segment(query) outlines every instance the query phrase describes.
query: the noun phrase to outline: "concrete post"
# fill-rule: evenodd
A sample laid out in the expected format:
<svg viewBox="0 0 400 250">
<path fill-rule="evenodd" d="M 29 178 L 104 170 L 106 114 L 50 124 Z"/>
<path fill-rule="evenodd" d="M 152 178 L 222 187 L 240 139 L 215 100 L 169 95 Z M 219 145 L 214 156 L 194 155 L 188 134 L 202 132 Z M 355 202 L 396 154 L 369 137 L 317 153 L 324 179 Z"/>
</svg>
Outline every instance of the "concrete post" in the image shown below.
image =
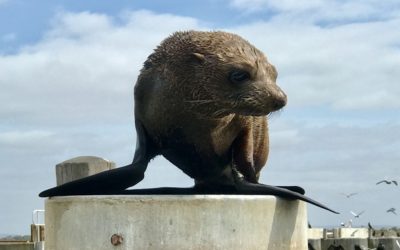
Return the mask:
<svg viewBox="0 0 400 250">
<path fill-rule="evenodd" d="M 333 238 L 340 238 L 340 228 L 334 228 L 333 231 Z"/>
<path fill-rule="evenodd" d="M 31 224 L 31 242 L 38 242 L 43 241 L 45 240 L 44 235 L 44 225 L 39 225 Z"/>
<path fill-rule="evenodd" d="M 225 250 L 263 249 L 276 250 L 307 250 L 307 215 L 306 204 L 301 201 L 291 201 L 277 198 L 273 196 L 213 195 L 134 195 L 125 196 L 105 195 L 103 196 L 83 196 L 53 197 L 46 200 L 45 208 L 46 234 L 46 250 L 82 250 L 89 249 L 104 250 L 108 249 L 129 250 L 161 249 L 166 250 L 198 250 L 202 249 Z"/>
<path fill-rule="evenodd" d="M 94 174 L 115 168 L 115 163 L 99 157 L 91 156 L 81 156 L 74 158 L 70 159 L 56 165 L 56 171 L 57 185 L 59 185 Z"/>
</svg>

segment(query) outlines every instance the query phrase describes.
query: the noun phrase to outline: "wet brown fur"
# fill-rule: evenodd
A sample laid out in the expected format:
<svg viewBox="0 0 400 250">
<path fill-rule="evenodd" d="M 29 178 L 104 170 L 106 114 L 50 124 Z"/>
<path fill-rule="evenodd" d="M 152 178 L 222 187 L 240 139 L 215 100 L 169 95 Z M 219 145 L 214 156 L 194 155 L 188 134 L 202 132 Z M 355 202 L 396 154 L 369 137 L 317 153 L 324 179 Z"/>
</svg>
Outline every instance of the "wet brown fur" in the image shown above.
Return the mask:
<svg viewBox="0 0 400 250">
<path fill-rule="evenodd" d="M 219 183 L 232 183 L 233 175 L 238 174 L 248 181 L 258 183 L 261 168 L 267 163 L 269 144 L 267 115 L 286 105 L 286 96 L 276 84 L 277 73 L 275 67 L 269 63 L 263 53 L 238 35 L 224 32 L 209 32 L 189 31 L 175 33 L 163 41 L 148 58 L 138 78 L 135 88 L 135 118 L 143 127 L 151 141 L 151 151 L 153 156 L 161 154 L 195 180 L 197 184 L 214 182 Z M 235 69 L 247 70 L 251 76 L 249 81 L 239 86 L 229 81 L 229 72 Z"/>
</svg>

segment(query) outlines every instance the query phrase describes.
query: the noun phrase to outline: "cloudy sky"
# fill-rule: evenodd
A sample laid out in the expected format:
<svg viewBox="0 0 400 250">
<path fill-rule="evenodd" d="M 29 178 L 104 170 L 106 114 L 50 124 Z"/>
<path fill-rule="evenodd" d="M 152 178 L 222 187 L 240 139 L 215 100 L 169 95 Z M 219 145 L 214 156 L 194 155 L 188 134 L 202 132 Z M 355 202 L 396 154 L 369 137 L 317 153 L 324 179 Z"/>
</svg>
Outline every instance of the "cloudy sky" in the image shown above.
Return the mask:
<svg viewBox="0 0 400 250">
<path fill-rule="evenodd" d="M 262 173 L 261 182 L 277 185 L 299 185 L 304 187 L 309 195 L 342 213 L 338 216 L 309 205 L 309 222 L 316 226 L 338 225 L 351 219 L 350 210 L 366 212 L 358 219 L 352 219 L 355 225 L 383 225 L 400 226 L 400 217 L 385 212 L 391 207 L 400 208 L 400 186 L 374 184 L 384 178 L 400 180 L 400 5 L 398 1 L 362 0 L 348 1 L 258 0 L 146 1 L 50 1 L 0 0 L 0 198 L 0 233 L 28 234 L 32 209 L 44 208 L 44 200 L 37 197 L 39 191 L 55 185 L 54 165 L 69 158 L 85 155 L 99 156 L 112 160 L 119 166 L 128 164 L 132 159 L 136 141 L 133 120 L 133 87 L 143 62 L 161 40 L 176 30 L 223 30 L 239 34 L 263 51 L 279 71 L 278 83 L 289 96 L 287 108 L 270 118 L 271 149 L 269 162 Z M 160 157 L 150 163 L 146 177 L 139 187 L 171 186 L 189 186 L 193 181 Z M 349 200 L 340 193 L 358 192 Z"/>
</svg>

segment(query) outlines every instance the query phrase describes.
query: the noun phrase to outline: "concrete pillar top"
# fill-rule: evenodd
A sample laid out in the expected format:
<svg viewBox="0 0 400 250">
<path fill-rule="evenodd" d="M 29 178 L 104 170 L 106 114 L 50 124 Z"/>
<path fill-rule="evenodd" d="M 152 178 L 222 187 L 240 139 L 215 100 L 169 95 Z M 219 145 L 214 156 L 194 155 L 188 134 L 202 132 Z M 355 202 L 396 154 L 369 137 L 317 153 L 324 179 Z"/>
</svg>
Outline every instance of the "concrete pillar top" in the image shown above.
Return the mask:
<svg viewBox="0 0 400 250">
<path fill-rule="evenodd" d="M 272 196 L 225 195 L 102 195 L 100 196 L 85 196 L 53 197 L 46 200 L 46 231 L 46 249 L 68 250 L 103 249 L 160 249 L 188 250 L 207 249 L 233 249 L 307 250 L 307 212 L 305 203 L 297 200 L 291 201 L 277 198 Z"/>
<path fill-rule="evenodd" d="M 111 161 L 99 157 L 93 156 L 80 156 L 62 162 L 56 165 L 56 175 L 57 185 L 59 185 L 94 174 L 115 168 L 115 163 Z"/>
<path fill-rule="evenodd" d="M 111 163 L 113 162 L 106 159 L 100 157 L 94 156 L 77 156 L 79 157 L 72 158 L 64 161 L 58 164 L 73 163 L 82 163 L 95 164 L 107 162 L 107 163 Z"/>
</svg>

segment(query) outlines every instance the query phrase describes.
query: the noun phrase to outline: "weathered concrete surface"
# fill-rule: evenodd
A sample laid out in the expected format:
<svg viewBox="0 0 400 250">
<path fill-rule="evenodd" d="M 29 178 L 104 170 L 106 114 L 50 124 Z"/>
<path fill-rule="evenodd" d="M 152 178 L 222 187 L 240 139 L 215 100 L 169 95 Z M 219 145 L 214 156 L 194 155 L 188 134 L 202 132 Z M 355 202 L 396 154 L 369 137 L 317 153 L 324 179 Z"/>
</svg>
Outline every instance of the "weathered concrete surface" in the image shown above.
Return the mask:
<svg viewBox="0 0 400 250">
<path fill-rule="evenodd" d="M 57 185 L 59 185 L 78 179 L 91 175 L 114 168 L 115 168 L 115 163 L 99 157 L 91 156 L 79 156 L 81 157 L 76 157 L 65 161 L 56 165 L 56 173 Z"/>
<path fill-rule="evenodd" d="M 307 232 L 308 234 L 308 239 L 320 239 L 324 238 L 324 229 L 322 228 L 308 228 Z"/>
<path fill-rule="evenodd" d="M 45 229 L 46 250 L 105 249 L 131 250 L 160 249 L 186 250 L 203 249 L 232 249 L 307 250 L 307 219 L 305 202 L 278 199 L 273 196 L 253 196 L 225 195 L 152 196 L 84 196 L 56 197 L 47 199 L 45 206 L 46 211 L 45 215 L 46 231 Z M 123 238 L 122 244 L 115 246 L 111 244 L 112 235 L 117 242 L 119 237 Z"/>
</svg>

